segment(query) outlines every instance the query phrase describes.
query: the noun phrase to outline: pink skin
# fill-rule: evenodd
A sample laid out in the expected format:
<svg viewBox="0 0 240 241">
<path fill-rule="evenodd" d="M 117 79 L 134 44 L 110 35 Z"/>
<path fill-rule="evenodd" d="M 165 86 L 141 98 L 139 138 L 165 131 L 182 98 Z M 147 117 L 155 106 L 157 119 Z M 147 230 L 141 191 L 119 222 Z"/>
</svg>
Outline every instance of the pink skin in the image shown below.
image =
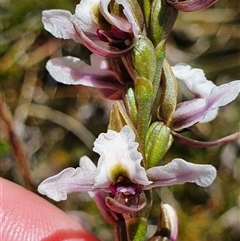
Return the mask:
<svg viewBox="0 0 240 241">
<path fill-rule="evenodd" d="M 1 201 L 0 202 L 1 224 L 0 226 L 1 240 L 8 241 L 30 240 L 33 241 L 65 241 L 69 240 L 94 241 L 100 241 L 97 238 L 83 228 L 83 226 L 72 219 L 61 210 L 45 200 L 20 186 L 2 178 L 0 178 Z"/>
</svg>

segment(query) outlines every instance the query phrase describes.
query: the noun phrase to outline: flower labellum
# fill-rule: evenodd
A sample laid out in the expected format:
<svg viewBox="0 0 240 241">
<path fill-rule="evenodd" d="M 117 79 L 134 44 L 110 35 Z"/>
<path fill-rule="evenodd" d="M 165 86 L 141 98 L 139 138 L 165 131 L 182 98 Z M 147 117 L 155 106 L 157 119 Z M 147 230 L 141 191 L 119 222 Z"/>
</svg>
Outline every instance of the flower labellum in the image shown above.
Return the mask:
<svg viewBox="0 0 240 241">
<path fill-rule="evenodd" d="M 134 213 L 141 210 L 146 204 L 146 198 L 143 190 L 148 190 L 154 187 L 166 186 L 178 184 L 182 184 L 186 182 L 195 182 L 197 185 L 205 187 L 212 183 L 216 176 L 216 171 L 214 167 L 210 165 L 201 165 L 189 163 L 181 159 L 176 159 L 164 166 L 152 167 L 146 171 L 142 165 L 142 156 L 138 150 L 138 144 L 135 140 L 135 135 L 132 129 L 128 126 L 124 126 L 119 133 L 109 129 L 107 133 L 101 133 L 94 143 L 93 150 L 100 155 L 97 167 L 94 164 L 88 157 L 84 156 L 80 158 L 79 168 L 67 168 L 58 174 L 43 181 L 38 188 L 39 192 L 46 195 L 56 201 L 65 200 L 68 193 L 87 191 L 91 193 L 96 192 L 102 192 L 106 193 L 105 200 L 106 206 L 116 213 Z"/>
</svg>

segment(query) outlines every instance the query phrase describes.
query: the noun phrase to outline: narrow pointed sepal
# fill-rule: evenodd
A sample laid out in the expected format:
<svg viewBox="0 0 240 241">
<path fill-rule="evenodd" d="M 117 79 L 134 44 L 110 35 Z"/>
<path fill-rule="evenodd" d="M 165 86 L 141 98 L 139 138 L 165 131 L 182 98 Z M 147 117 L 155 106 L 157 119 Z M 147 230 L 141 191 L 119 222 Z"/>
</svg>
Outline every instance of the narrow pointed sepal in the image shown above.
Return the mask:
<svg viewBox="0 0 240 241">
<path fill-rule="evenodd" d="M 172 133 L 174 140 L 176 140 L 178 143 L 190 146 L 206 148 L 209 147 L 223 145 L 235 140 L 240 137 L 240 132 L 235 133 L 219 139 L 214 141 L 200 141 L 191 139 L 181 135 L 179 133 L 172 131 Z"/>
</svg>

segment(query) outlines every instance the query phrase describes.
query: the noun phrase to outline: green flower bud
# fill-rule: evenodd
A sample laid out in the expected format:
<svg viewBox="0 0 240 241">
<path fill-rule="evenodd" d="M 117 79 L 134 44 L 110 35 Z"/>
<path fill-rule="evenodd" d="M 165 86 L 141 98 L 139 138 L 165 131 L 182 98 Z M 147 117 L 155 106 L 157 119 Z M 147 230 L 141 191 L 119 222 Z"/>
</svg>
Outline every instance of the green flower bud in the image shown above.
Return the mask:
<svg viewBox="0 0 240 241">
<path fill-rule="evenodd" d="M 144 37 L 141 37 L 137 42 L 133 48 L 124 56 L 121 58 L 123 58 L 123 62 L 130 75 L 135 82 L 136 77 L 144 78 L 151 82 L 152 82 L 155 75 L 157 62 L 156 58 L 155 49 L 151 42 L 148 38 Z"/>
<path fill-rule="evenodd" d="M 160 213 L 157 230 L 153 236 L 154 237 L 149 238 L 148 241 L 160 241 L 177 240 L 178 232 L 178 218 L 176 212 L 174 208 L 168 204 L 161 204 L 160 207 Z"/>
<path fill-rule="evenodd" d="M 173 138 L 171 134 L 171 129 L 168 127 L 162 122 L 154 122 L 149 128 L 147 132 L 145 143 L 146 166 L 146 169 L 156 166 L 161 160 L 170 147 L 173 141 Z"/>
<path fill-rule="evenodd" d="M 145 78 L 136 78 L 135 82 L 135 92 L 137 107 L 138 116 L 137 121 L 137 128 L 140 138 L 142 141 L 143 144 L 145 139 L 146 134 L 150 121 L 151 117 L 152 103 L 152 97 L 153 91 L 152 84 Z"/>
<path fill-rule="evenodd" d="M 135 127 L 136 125 L 137 127 L 137 120 L 138 116 L 137 113 L 137 105 L 134 90 L 132 87 L 127 87 L 126 93 L 123 100 L 125 105 L 126 110 L 132 121 Z"/>
<path fill-rule="evenodd" d="M 150 38 L 155 46 L 157 46 L 159 42 L 166 38 L 172 29 L 173 26 L 177 17 L 178 11 L 169 4 L 164 0 L 153 0 L 151 7 L 151 16 L 149 28 L 151 29 L 146 31 L 151 33 L 150 34 Z"/>
<path fill-rule="evenodd" d="M 151 8 L 151 4 L 152 0 L 138 0 L 140 6 L 141 6 L 143 13 L 145 21 L 145 28 L 148 29 L 148 28 L 151 24 L 150 20 Z"/>
<path fill-rule="evenodd" d="M 175 75 L 174 75 L 170 65 L 169 64 L 166 60 L 164 60 L 163 69 L 162 79 L 161 83 L 162 87 L 161 91 L 160 102 L 158 108 L 158 116 L 159 120 L 163 121 L 168 126 L 172 118 L 172 116 L 176 108 L 177 100 L 177 81 Z"/>
</svg>

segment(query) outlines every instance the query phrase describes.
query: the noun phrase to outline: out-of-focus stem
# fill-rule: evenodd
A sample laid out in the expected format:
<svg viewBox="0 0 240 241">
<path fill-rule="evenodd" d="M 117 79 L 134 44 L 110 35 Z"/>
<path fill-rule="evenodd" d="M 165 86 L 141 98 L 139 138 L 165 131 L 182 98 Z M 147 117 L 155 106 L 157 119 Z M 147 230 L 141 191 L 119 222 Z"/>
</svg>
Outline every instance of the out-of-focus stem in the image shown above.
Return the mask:
<svg viewBox="0 0 240 241">
<path fill-rule="evenodd" d="M 36 189 L 31 176 L 31 172 L 29 168 L 29 163 L 26 159 L 22 142 L 19 139 L 14 132 L 13 124 L 12 120 L 12 116 L 4 100 L 3 95 L 0 91 L 0 118 L 2 123 L 1 127 L 3 127 L 4 128 L 3 133 L 5 133 L 5 137 L 7 140 L 11 145 L 17 162 L 19 167 L 20 172 L 26 188 L 32 191 L 35 191 Z"/>
</svg>

